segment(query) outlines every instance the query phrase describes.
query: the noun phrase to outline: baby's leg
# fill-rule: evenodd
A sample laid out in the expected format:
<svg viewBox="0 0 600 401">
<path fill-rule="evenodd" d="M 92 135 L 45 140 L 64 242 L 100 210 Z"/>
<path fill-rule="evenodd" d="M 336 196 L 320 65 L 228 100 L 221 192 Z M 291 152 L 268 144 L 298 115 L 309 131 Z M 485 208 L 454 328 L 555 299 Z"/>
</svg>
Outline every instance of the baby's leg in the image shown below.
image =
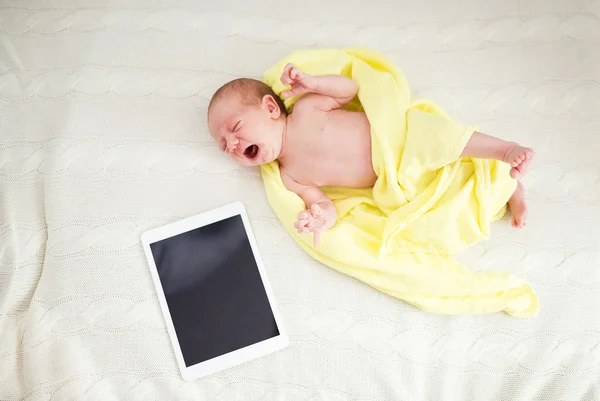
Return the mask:
<svg viewBox="0 0 600 401">
<path fill-rule="evenodd" d="M 523 185 L 519 182 L 517 187 L 510 199 L 509 198 L 508 204 L 512 214 L 512 226 L 516 228 L 520 228 L 526 225 L 527 215 L 527 207 L 525 198 L 524 193 L 524 189 Z"/>
<path fill-rule="evenodd" d="M 512 168 L 510 174 L 512 178 L 516 178 L 524 174 L 534 156 L 534 152 L 531 148 L 523 147 L 514 142 L 510 142 L 481 133 L 474 132 L 463 151 L 460 157 L 471 157 L 487 159 L 496 159 L 510 164 Z"/>
</svg>

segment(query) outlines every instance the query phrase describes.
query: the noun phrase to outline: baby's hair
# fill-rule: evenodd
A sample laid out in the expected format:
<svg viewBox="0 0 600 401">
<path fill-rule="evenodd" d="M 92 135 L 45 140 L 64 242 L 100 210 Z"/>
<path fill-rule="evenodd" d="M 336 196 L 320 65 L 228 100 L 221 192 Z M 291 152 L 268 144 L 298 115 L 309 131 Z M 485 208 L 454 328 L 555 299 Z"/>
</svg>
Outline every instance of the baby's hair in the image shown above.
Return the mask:
<svg viewBox="0 0 600 401">
<path fill-rule="evenodd" d="M 270 87 L 264 83 L 258 80 L 249 78 L 238 78 L 223 85 L 215 92 L 210 101 L 208 108 L 208 112 L 218 100 L 226 96 L 233 94 L 237 95 L 244 105 L 254 106 L 258 106 L 265 95 L 270 95 L 274 98 L 278 105 L 283 116 L 287 116 L 287 112 L 284 104 L 280 97 L 276 95 Z"/>
</svg>

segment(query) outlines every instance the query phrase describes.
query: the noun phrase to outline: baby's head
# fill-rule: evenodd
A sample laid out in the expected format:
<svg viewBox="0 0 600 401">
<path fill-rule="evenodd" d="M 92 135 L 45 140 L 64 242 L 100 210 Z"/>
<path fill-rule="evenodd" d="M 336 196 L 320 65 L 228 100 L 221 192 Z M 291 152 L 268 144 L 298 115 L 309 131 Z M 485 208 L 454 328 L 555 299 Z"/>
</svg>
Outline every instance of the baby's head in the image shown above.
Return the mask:
<svg viewBox="0 0 600 401">
<path fill-rule="evenodd" d="M 271 162 L 277 159 L 281 153 L 287 113 L 283 103 L 270 87 L 262 82 L 254 79 L 241 78 L 229 82 L 216 91 L 211 100 L 208 107 L 208 125 L 210 134 L 218 143 L 221 150 L 227 153 L 237 162 L 246 166 L 255 166 Z"/>
</svg>

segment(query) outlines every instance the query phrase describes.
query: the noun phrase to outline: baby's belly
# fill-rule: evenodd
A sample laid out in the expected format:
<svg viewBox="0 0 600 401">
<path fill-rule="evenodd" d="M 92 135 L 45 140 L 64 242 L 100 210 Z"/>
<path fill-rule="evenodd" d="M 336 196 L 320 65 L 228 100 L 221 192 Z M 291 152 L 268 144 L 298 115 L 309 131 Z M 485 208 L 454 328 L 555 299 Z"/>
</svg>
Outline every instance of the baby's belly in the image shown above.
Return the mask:
<svg viewBox="0 0 600 401">
<path fill-rule="evenodd" d="M 371 165 L 367 166 L 347 166 L 348 168 L 341 169 L 329 177 L 328 183 L 322 186 L 328 186 L 352 188 L 366 188 L 373 187 L 377 179 L 377 177 Z"/>
<path fill-rule="evenodd" d="M 312 145 L 298 152 L 302 156 L 291 170 L 295 170 L 299 174 L 298 181 L 305 184 L 322 187 L 327 186 L 353 188 L 368 188 L 373 186 L 377 179 L 372 164 L 370 125 L 365 113 L 337 110 L 328 115 L 324 129 L 313 129 L 307 131 L 308 143 Z M 314 138 L 309 135 L 313 132 L 319 133 Z"/>
<path fill-rule="evenodd" d="M 319 163 L 323 163 L 326 167 L 321 170 L 326 172 L 327 186 L 331 186 L 355 188 L 365 188 L 372 187 L 377 179 L 372 164 L 371 140 L 370 125 L 364 113 L 355 113 L 341 112 L 332 119 L 332 124 L 326 133 L 327 141 L 328 157 L 322 157 Z M 340 118 L 336 125 L 335 118 Z"/>
<path fill-rule="evenodd" d="M 368 188 L 373 186 L 377 180 L 377 176 L 374 171 L 372 166 L 370 154 L 366 154 L 359 160 L 350 160 L 343 163 L 333 160 L 329 162 L 325 161 L 321 161 L 321 163 L 316 164 L 317 169 L 314 172 L 313 181 L 316 186 L 327 186 L 353 188 Z"/>
</svg>

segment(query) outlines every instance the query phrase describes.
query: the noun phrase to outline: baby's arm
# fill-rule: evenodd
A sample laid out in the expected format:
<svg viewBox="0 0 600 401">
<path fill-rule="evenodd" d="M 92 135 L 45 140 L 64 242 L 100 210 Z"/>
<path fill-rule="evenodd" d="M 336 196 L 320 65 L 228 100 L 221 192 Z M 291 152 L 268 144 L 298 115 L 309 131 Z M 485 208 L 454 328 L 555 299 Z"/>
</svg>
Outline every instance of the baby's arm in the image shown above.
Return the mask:
<svg viewBox="0 0 600 401">
<path fill-rule="evenodd" d="M 316 86 L 313 92 L 322 95 L 331 97 L 338 105 L 339 109 L 349 102 L 356 96 L 358 89 L 357 83 L 351 79 L 340 75 L 324 75 L 314 77 L 316 81 Z"/>
<path fill-rule="evenodd" d="M 318 244 L 320 236 L 323 232 L 332 227 L 336 221 L 336 210 L 333 203 L 322 190 L 317 187 L 300 184 L 294 180 L 283 171 L 281 172 L 283 184 L 291 191 L 294 192 L 301 197 L 305 204 L 307 210 L 300 212 L 297 217 L 295 227 L 299 233 L 310 232 L 314 232 L 314 238 L 315 246 Z"/>
<path fill-rule="evenodd" d="M 282 92 L 282 97 L 290 97 L 305 93 L 310 92 L 329 97 L 336 103 L 330 108 L 340 108 L 349 102 L 356 96 L 358 89 L 358 84 L 353 80 L 344 76 L 338 75 L 330 75 L 312 76 L 303 72 L 292 64 L 287 64 L 281 78 L 282 83 L 292 86 L 290 90 Z"/>
</svg>

